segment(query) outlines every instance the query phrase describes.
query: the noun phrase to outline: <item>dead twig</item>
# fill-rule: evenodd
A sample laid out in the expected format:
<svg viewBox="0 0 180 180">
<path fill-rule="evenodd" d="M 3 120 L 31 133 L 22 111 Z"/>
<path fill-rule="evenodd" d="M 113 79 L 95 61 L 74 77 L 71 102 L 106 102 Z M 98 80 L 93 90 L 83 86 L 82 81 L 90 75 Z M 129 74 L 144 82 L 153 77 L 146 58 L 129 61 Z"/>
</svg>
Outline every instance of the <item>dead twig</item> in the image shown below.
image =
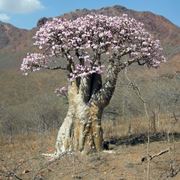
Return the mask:
<svg viewBox="0 0 180 180">
<path fill-rule="evenodd" d="M 17 175 L 15 172 L 11 171 L 7 171 L 5 172 L 1 172 L 0 174 L 5 177 L 10 178 L 10 177 L 13 178 L 13 177 L 19 180 L 23 180 L 18 176 Z"/>
<path fill-rule="evenodd" d="M 167 171 L 161 174 L 160 178 L 167 179 L 174 177 L 180 172 L 180 168 L 176 168 L 176 169 L 171 167 L 170 170 Z"/>
<path fill-rule="evenodd" d="M 17 163 L 15 167 L 12 169 L 11 169 L 8 167 L 4 165 L 3 166 L 4 170 L 0 172 L 0 176 L 1 175 L 8 178 L 13 177 L 19 180 L 22 180 L 21 177 L 20 178 L 17 174 L 18 169 L 24 165 L 25 164 L 32 160 L 36 160 L 39 159 L 38 156 L 37 157 L 33 157 L 22 161 L 22 162 Z"/>
<path fill-rule="evenodd" d="M 132 87 L 132 88 L 134 91 L 136 95 L 141 101 L 143 104 L 146 117 L 148 124 L 148 132 L 147 147 L 147 154 L 149 157 L 150 141 L 150 120 L 148 111 L 147 106 L 148 104 L 143 96 L 142 97 L 141 91 L 137 84 L 131 81 L 132 80 L 128 77 L 127 73 L 127 69 L 125 67 L 125 76 L 128 82 L 129 82 L 129 86 Z M 147 160 L 147 178 L 145 179 L 150 180 L 150 161 L 148 157 Z"/>
<path fill-rule="evenodd" d="M 145 156 L 141 158 L 141 162 L 144 162 L 148 160 L 150 161 L 151 160 L 164 154 L 170 151 L 171 148 L 170 148 L 163 150 L 156 154 L 152 155 Z"/>
<path fill-rule="evenodd" d="M 71 153 L 69 152 L 64 152 L 66 153 L 62 153 L 62 154 L 55 157 L 54 155 L 48 154 L 41 154 L 44 156 L 49 157 L 48 162 L 47 162 L 39 169 L 37 171 L 34 175 L 33 180 L 34 180 L 38 177 L 41 172 L 46 170 L 47 168 L 48 170 L 48 167 L 59 160 L 67 155 L 73 155 L 72 151 Z"/>
</svg>

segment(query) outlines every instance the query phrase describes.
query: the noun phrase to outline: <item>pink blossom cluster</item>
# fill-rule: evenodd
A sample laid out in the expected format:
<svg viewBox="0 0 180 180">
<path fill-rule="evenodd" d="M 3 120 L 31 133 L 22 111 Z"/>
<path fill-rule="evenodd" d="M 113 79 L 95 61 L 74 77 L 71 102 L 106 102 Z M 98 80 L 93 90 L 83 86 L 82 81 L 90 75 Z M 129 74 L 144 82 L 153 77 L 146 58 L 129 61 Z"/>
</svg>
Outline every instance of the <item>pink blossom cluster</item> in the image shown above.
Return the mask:
<svg viewBox="0 0 180 180">
<path fill-rule="evenodd" d="M 63 86 L 65 87 L 57 88 L 55 90 L 56 95 L 57 93 L 57 96 L 67 96 L 68 89 L 66 88 L 68 87 Z"/>
<path fill-rule="evenodd" d="M 90 14 L 83 17 L 80 17 L 74 20 L 67 20 L 63 18 L 55 18 L 51 21 L 47 21 L 36 33 L 34 37 L 35 41 L 34 45 L 38 46 L 42 53 L 42 58 L 39 53 L 36 59 L 34 55 L 28 55 L 28 57 L 24 59 L 22 66 L 23 71 L 31 69 L 35 64 L 35 68 L 39 69 L 38 64 L 41 64 L 42 59 L 47 57 L 49 62 L 52 56 L 61 57 L 61 56 L 66 57 L 68 63 L 74 64 L 69 74 L 70 79 L 73 80 L 78 77 L 86 76 L 86 75 L 94 73 L 103 73 L 103 68 L 102 64 L 104 63 L 102 55 L 110 59 L 115 56 L 117 57 L 123 52 L 129 55 L 129 58 L 137 62 L 136 60 L 142 59 L 144 64 L 145 64 L 149 67 L 158 67 L 160 63 L 165 61 L 160 43 L 158 40 L 154 40 L 152 36 L 145 30 L 142 23 L 138 22 L 134 19 L 129 17 L 125 14 L 120 17 L 116 16 L 112 17 L 96 14 Z"/>
<path fill-rule="evenodd" d="M 29 54 L 29 52 L 25 58 L 24 58 L 20 69 L 25 73 L 23 74 L 27 75 L 28 71 L 34 71 L 41 70 L 39 69 L 46 65 L 46 56 L 40 53 L 35 53 Z"/>
<path fill-rule="evenodd" d="M 80 77 L 84 77 L 86 76 L 94 73 L 101 74 L 103 73 L 103 69 L 105 67 L 103 65 L 99 66 L 93 66 L 91 69 L 85 66 L 79 65 L 77 65 L 75 70 L 71 73 L 70 74 L 70 80 L 72 81 L 77 78 Z"/>
</svg>

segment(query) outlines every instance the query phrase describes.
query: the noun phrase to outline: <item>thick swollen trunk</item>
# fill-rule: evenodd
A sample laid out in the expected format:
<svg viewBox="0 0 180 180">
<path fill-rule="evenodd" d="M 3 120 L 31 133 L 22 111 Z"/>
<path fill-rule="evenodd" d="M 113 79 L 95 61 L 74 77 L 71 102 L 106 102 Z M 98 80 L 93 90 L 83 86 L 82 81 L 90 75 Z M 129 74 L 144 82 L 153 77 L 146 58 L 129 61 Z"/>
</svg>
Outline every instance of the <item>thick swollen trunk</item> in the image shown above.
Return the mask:
<svg viewBox="0 0 180 180">
<path fill-rule="evenodd" d="M 88 153 L 94 151 L 99 151 L 102 149 L 103 135 L 101 125 L 101 114 L 100 110 L 96 107 L 85 107 L 83 108 L 79 108 L 76 113 L 69 110 L 65 119 L 58 133 L 58 135 L 56 143 L 57 152 L 58 154 L 63 152 L 70 151 L 79 151 Z"/>
<path fill-rule="evenodd" d="M 69 107 L 67 115 L 62 125 L 59 130 L 56 143 L 57 154 L 60 154 L 64 152 L 71 151 L 79 151 L 87 153 L 95 151 L 99 151 L 102 150 L 103 137 L 103 133 L 101 125 L 101 118 L 103 110 L 109 103 L 114 91 L 117 79 L 118 73 L 118 67 L 111 63 L 108 69 L 106 80 L 104 84 L 102 84 L 101 76 L 97 74 L 85 78 L 81 78 L 79 81 L 73 82 L 71 84 L 68 91 L 68 95 Z"/>
<path fill-rule="evenodd" d="M 81 93 L 77 93 L 77 88 L 74 84 L 74 88 L 73 85 L 69 91 L 69 107 L 67 115 L 62 125 L 59 130 L 57 138 L 56 145 L 57 153 L 59 154 L 68 151 L 79 151 L 87 153 L 95 151 L 99 151 L 102 150 L 103 134 L 101 124 L 102 109 L 97 106 L 93 104 L 88 104 L 84 102 Z"/>
</svg>

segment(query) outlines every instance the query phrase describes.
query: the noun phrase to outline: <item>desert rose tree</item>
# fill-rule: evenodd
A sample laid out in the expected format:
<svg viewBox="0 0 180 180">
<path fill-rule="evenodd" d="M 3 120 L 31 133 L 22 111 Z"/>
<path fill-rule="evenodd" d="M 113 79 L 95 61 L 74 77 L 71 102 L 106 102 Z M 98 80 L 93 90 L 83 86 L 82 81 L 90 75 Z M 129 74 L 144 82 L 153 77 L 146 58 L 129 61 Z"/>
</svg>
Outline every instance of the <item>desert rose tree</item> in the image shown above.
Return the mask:
<svg viewBox="0 0 180 180">
<path fill-rule="evenodd" d="M 56 143 L 56 155 L 69 151 L 93 152 L 102 150 L 103 137 L 103 133 L 101 125 L 101 119 L 104 108 L 108 105 L 114 92 L 119 72 L 131 65 L 135 63 L 149 67 L 158 67 L 161 62 L 165 61 L 159 41 L 154 39 L 143 27 L 143 24 L 124 14 L 122 17 L 109 17 L 104 15 L 90 14 L 83 17 L 80 17 L 75 20 L 67 20 L 63 18 L 55 18 L 47 22 L 36 32 L 34 45 L 39 47 L 38 53 L 29 54 L 24 59 L 21 66 L 21 70 L 25 73 L 42 69 L 61 70 L 66 70 L 68 75 L 68 85 L 67 90 L 65 87 L 56 89 L 56 92 L 63 95 L 67 94 L 69 105 L 68 111 L 65 119 L 59 130 Z M 59 61 L 63 61 L 63 67 L 59 65 Z M 102 74 L 104 77 L 102 81 Z"/>
</svg>

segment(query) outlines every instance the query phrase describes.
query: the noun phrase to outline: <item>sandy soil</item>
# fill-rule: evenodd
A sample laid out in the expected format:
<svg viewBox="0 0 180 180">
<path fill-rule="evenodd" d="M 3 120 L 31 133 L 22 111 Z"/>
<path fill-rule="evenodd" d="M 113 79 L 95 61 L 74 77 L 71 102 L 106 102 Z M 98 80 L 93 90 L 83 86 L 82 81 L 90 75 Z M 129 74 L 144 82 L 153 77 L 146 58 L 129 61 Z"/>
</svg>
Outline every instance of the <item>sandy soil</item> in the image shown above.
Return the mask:
<svg viewBox="0 0 180 180">
<path fill-rule="evenodd" d="M 54 151 L 51 144 L 54 144 L 54 135 L 45 134 L 45 137 L 33 135 L 29 136 L 19 137 L 10 142 L 1 139 L 0 160 L 0 179 L 4 180 L 13 179 L 19 179 L 28 180 L 32 179 L 37 180 L 69 180 L 73 179 L 102 180 L 143 180 L 147 178 L 147 161 L 142 162 L 142 158 L 146 156 L 147 148 L 147 144 L 126 145 L 120 145 L 110 144 L 111 150 L 89 155 L 75 154 L 64 155 L 56 161 L 50 162 L 40 154 L 46 152 L 50 153 Z M 150 161 L 150 168 L 149 175 L 151 180 L 166 179 L 173 179 L 180 180 L 180 141 L 177 140 L 173 142 L 162 141 L 150 143 L 150 150 L 149 148 L 150 155 L 153 155 L 171 147 L 170 151 L 160 156 L 155 158 Z"/>
</svg>

